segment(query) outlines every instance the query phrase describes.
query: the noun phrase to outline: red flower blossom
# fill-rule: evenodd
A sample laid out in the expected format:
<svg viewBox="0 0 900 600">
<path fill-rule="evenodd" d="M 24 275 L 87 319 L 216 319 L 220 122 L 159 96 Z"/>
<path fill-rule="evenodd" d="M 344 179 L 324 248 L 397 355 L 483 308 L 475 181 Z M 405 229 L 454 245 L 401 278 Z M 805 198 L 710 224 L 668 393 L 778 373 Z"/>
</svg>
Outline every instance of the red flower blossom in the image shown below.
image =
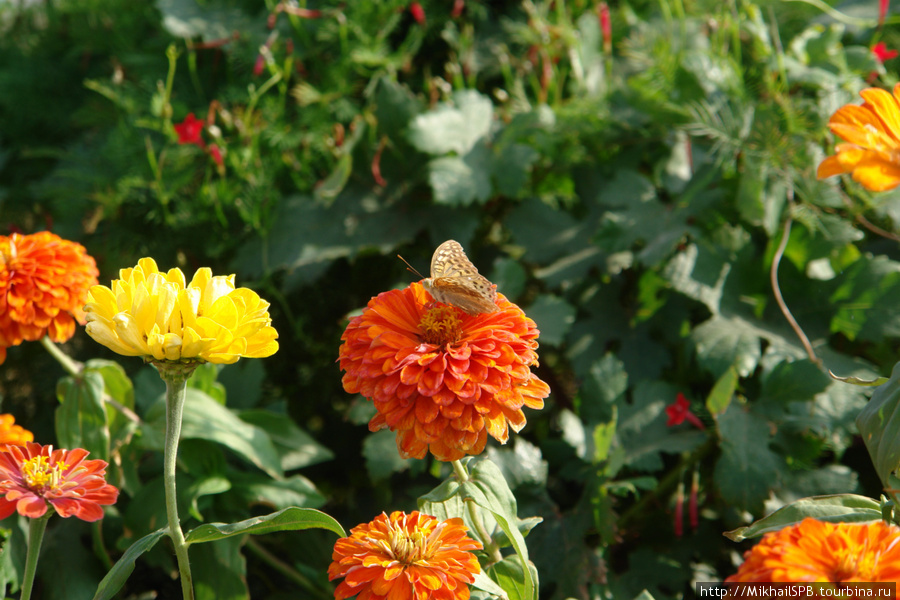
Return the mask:
<svg viewBox="0 0 900 600">
<path fill-rule="evenodd" d="M 205 143 L 201 136 L 204 125 L 203 121 L 197 119 L 193 113 L 189 113 L 185 118 L 183 122 L 173 125 L 178 137 L 178 143 L 183 145 L 186 144 L 193 144 L 205 149 Z"/>
<path fill-rule="evenodd" d="M 807 518 L 801 522 L 764 535 L 761 541 L 744 555 L 744 562 L 735 574 L 725 579 L 725 582 L 900 582 L 900 528 L 880 521 L 869 523 L 833 523 Z"/>
<path fill-rule="evenodd" d="M 876 59 L 881 63 L 882 63 L 899 55 L 897 50 L 888 50 L 885 42 L 879 42 L 871 48 L 871 50 Z"/>
<path fill-rule="evenodd" d="M 223 155 L 221 150 L 218 145 L 214 143 L 209 145 L 208 150 L 209 155 L 218 166 L 223 166 L 224 162 Z"/>
<path fill-rule="evenodd" d="M 879 0 L 879 9 L 878 26 L 880 29 L 883 25 L 886 17 L 888 13 L 890 1 L 888 0 Z"/>
<path fill-rule="evenodd" d="M 408 515 L 396 510 L 389 517 L 383 513 L 370 522 L 353 528 L 349 537 L 339 539 L 334 546 L 333 561 L 328 570 L 329 580 L 344 577 L 334 592 L 335 600 L 341 600 L 355 595 L 361 600 L 382 600 L 386 598 L 412 600 L 466 600 L 471 596 L 468 586 L 480 571 L 478 560 L 471 551 L 481 549 L 481 543 L 468 537 L 462 519 L 454 518 L 441 522 L 437 518 L 414 511 Z"/>
<path fill-rule="evenodd" d="M 439 460 L 448 461 L 482 453 L 488 433 L 503 444 L 508 440 L 508 425 L 518 432 L 527 423 L 521 407 L 540 409 L 550 388 L 529 370 L 537 362 L 537 328 L 521 309 L 498 293 L 497 301 L 498 311 L 471 316 L 454 307 L 434 302 L 420 283 L 413 283 L 405 289 L 385 292 L 372 299 L 361 315 L 351 319 L 343 335 L 339 358 L 341 369 L 345 371 L 343 386 L 348 393 L 359 393 L 373 401 L 379 413 L 368 424 L 373 432 L 386 427 L 397 432 L 397 445 L 401 456 L 421 458 L 430 450 Z"/>
<path fill-rule="evenodd" d="M 0 365 L 5 361 L 7 347 L 18 345 L 25 341 L 35 341 L 48 334 L 54 342 L 65 342 L 75 334 L 75 320 L 84 324 L 85 317 L 82 307 L 86 300 L 88 288 L 97 283 L 98 272 L 95 261 L 80 244 L 68 241 L 47 231 L 29 235 L 0 236 Z"/>
<path fill-rule="evenodd" d="M 426 19 L 425 12 L 423 8 L 419 2 L 412 2 L 409 6 L 410 13 L 418 24 L 424 26 L 426 23 Z"/>
<path fill-rule="evenodd" d="M 678 425 L 687 420 L 699 429 L 704 430 L 705 426 L 690 410 L 690 403 L 681 392 L 676 395 L 676 401 L 670 405 L 666 406 L 665 411 L 668 416 L 667 426 L 671 426 Z"/>
<path fill-rule="evenodd" d="M 602 2 L 597 6 L 599 22 L 601 30 L 603 49 L 606 54 L 610 54 L 612 49 L 612 42 L 611 19 L 609 6 L 606 2 Z"/>
<path fill-rule="evenodd" d="M 89 453 L 85 449 L 63 450 L 53 450 L 52 446 L 42 446 L 36 443 L 29 443 L 24 446 L 7 445 L 0 456 L 0 520 L 18 511 L 20 515 L 31 518 L 39 518 L 45 514 L 49 503 L 61 517 L 75 516 L 80 519 L 91 522 L 103 518 L 102 505 L 110 505 L 117 501 L 118 489 L 105 481 L 105 470 L 108 465 L 104 460 L 84 460 Z"/>
</svg>

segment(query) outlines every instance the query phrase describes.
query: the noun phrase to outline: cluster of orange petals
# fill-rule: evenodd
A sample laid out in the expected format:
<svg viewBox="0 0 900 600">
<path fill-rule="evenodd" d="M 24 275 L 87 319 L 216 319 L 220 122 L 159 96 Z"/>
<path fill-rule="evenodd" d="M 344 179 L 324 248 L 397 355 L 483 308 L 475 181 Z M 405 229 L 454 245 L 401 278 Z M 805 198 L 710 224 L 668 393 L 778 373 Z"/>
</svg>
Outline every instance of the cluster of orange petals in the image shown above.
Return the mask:
<svg viewBox="0 0 900 600">
<path fill-rule="evenodd" d="M 24 341 L 35 341 L 47 335 L 55 342 L 65 342 L 75 333 L 75 321 L 84 323 L 83 307 L 89 287 L 97 283 L 98 271 L 94 260 L 79 243 L 69 242 L 47 231 L 29 235 L 0 236 L 0 365 L 6 360 L 6 348 L 20 344 Z"/>
<path fill-rule="evenodd" d="M 33 433 L 16 424 L 14 416 L 10 414 L 0 414 L 0 445 L 7 444 L 22 446 L 29 442 L 33 441 L 34 437 Z"/>
<path fill-rule="evenodd" d="M 92 523 L 104 517 L 102 506 L 116 503 L 119 489 L 105 481 L 105 469 L 109 464 L 102 460 L 85 460 L 89 452 L 83 449 L 65 450 L 33 443 L 28 443 L 24 446 L 6 445 L 0 453 L 0 520 L 16 512 L 28 518 L 41 518 L 51 505 L 61 517 L 73 516 Z"/>
<path fill-rule="evenodd" d="M 412 600 L 467 600 L 470 596 L 469 586 L 480 571 L 478 559 L 471 551 L 483 548 L 479 542 L 468 537 L 462 519 L 454 518 L 441 522 L 437 518 L 414 511 L 410 515 L 396 510 L 389 517 L 383 513 L 370 522 L 353 528 L 349 537 L 339 539 L 334 546 L 333 561 L 328 570 L 329 580 L 344 577 L 334 592 L 336 600 L 356 596 L 361 600 L 381 600 L 386 598 Z"/>
<path fill-rule="evenodd" d="M 745 560 L 736 574 L 727 578 L 725 582 L 900 582 L 900 528 L 883 522 L 859 523 L 833 523 L 807 518 L 801 522 L 765 535 L 759 543 L 745 554 Z"/>
<path fill-rule="evenodd" d="M 521 309 L 499 294 L 497 300 L 499 311 L 471 316 L 453 307 L 436 303 L 418 282 L 404 289 L 385 292 L 371 299 L 361 315 L 351 319 L 343 335 L 339 358 L 345 390 L 372 399 L 378 412 L 368 425 L 372 432 L 387 427 L 397 432 L 397 445 L 402 457 L 423 458 L 429 450 L 439 460 L 448 461 L 483 452 L 488 434 L 502 443 L 507 442 L 509 425 L 517 432 L 527 423 L 521 407 L 540 409 L 550 390 L 547 385 L 531 372 L 530 367 L 537 364 L 537 328 Z"/>
<path fill-rule="evenodd" d="M 887 191 L 900 185 L 900 83 L 890 92 L 876 88 L 863 89 L 860 93 L 865 102 L 861 105 L 846 105 L 838 109 L 829 120 L 828 128 L 847 143 L 836 144 L 836 154 L 828 157 L 818 166 L 817 175 L 820 179 L 832 176 L 850 173 L 855 181 L 872 191 Z"/>
</svg>

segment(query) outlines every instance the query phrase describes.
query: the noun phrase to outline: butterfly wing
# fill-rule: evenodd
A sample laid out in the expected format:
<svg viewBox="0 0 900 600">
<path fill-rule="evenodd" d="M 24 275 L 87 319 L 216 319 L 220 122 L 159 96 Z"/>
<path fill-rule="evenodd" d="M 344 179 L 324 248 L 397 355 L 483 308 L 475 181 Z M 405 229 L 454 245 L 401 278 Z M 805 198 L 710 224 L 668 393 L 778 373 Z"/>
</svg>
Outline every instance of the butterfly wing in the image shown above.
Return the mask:
<svg viewBox="0 0 900 600">
<path fill-rule="evenodd" d="M 447 240 L 436 249 L 431 261 L 431 278 L 426 287 L 435 299 L 442 303 L 454 305 L 471 315 L 496 312 L 500 309 L 495 305 L 496 295 L 496 286 L 480 274 L 474 264 L 469 260 L 460 244 L 453 240 Z"/>
</svg>

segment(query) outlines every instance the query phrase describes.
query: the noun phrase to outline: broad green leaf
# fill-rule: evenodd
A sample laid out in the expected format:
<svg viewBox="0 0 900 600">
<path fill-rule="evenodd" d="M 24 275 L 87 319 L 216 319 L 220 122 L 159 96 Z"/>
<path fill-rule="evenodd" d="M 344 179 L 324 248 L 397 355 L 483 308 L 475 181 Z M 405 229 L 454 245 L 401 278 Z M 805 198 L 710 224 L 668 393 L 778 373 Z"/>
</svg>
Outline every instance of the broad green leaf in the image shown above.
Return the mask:
<svg viewBox="0 0 900 600">
<path fill-rule="evenodd" d="M 334 532 L 340 537 L 347 536 L 342 527 L 335 519 L 320 511 L 308 508 L 290 507 L 268 515 L 248 519 L 235 523 L 212 523 L 201 525 L 187 533 L 185 537 L 186 543 L 191 544 L 214 541 L 237 535 L 251 534 L 256 535 L 280 531 L 288 531 L 309 529 L 313 528 L 324 529 Z"/>
<path fill-rule="evenodd" d="M 824 391 L 831 382 L 827 375 L 815 364 L 808 359 L 793 361 L 783 361 L 778 364 L 768 373 L 764 375 L 761 400 L 783 403 L 798 401 L 811 401 L 818 394 Z"/>
<path fill-rule="evenodd" d="M 325 179 L 321 180 L 314 189 L 314 195 L 316 199 L 328 203 L 336 198 L 344 189 L 350 177 L 353 167 L 353 158 L 351 153 L 343 153 L 338 160 L 332 171 Z"/>
<path fill-rule="evenodd" d="M 808 517 L 829 522 L 845 522 L 854 523 L 880 520 L 882 516 L 881 505 L 871 498 L 852 494 L 836 494 L 805 498 L 789 504 L 750 525 L 727 532 L 724 535 L 733 541 L 739 542 L 745 539 L 757 537 L 799 522 Z"/>
<path fill-rule="evenodd" d="M 879 477 L 886 487 L 890 488 L 889 478 L 900 466 L 900 363 L 896 363 L 888 382 L 876 388 L 869 401 L 857 417 L 856 423 Z"/>
<path fill-rule="evenodd" d="M 777 485 L 780 478 L 783 459 L 769 449 L 770 431 L 768 424 L 762 419 L 746 411 L 744 407 L 732 403 L 728 410 L 717 419 L 719 432 L 721 437 L 721 454 L 715 466 L 714 475 L 715 482 L 724 501 L 741 509 L 753 512 L 760 512 L 771 488 Z"/>
<path fill-rule="evenodd" d="M 508 556 L 499 562 L 493 564 L 487 569 L 487 573 L 506 593 L 509 600 L 530 600 L 537 597 L 530 595 L 528 589 L 524 582 L 528 580 L 524 575 L 522 563 L 514 556 Z M 528 565 L 531 579 L 535 582 L 537 588 L 538 576 L 537 571 L 529 560 Z"/>
<path fill-rule="evenodd" d="M 0 522 L 0 540 L 3 550 L 0 554 L 0 589 L 17 592 L 20 588 L 24 572 L 27 552 L 28 524 L 28 519 L 14 512 L 12 516 Z"/>
<path fill-rule="evenodd" d="M 307 432 L 301 429 L 286 415 L 267 410 L 246 410 L 238 413 L 240 419 L 258 427 L 267 433 L 281 457 L 281 467 L 286 471 L 297 469 L 334 459 L 334 453 L 314 440 Z"/>
<path fill-rule="evenodd" d="M 498 193 L 510 197 L 516 197 L 527 183 L 532 164 L 539 158 L 539 154 L 533 147 L 523 144 L 513 143 L 508 145 L 495 147 L 493 155 L 492 174 Z"/>
<path fill-rule="evenodd" d="M 270 506 L 275 509 L 280 509 L 296 506 L 307 508 L 316 508 L 325 504 L 327 500 L 309 479 L 301 475 L 295 475 L 278 480 L 257 472 L 230 472 L 228 476 L 232 484 L 232 488 L 229 496 L 240 500 L 240 509 L 249 505 L 259 505 Z"/>
<path fill-rule="evenodd" d="M 122 367 L 118 362 L 99 359 L 90 359 L 85 365 L 85 372 L 96 372 L 100 374 L 104 383 L 104 390 L 111 404 L 107 407 L 110 435 L 110 446 L 115 447 L 128 439 L 133 433 L 138 425 L 136 420 L 126 415 L 120 407 L 130 410 L 134 410 L 135 406 L 134 386 Z"/>
<path fill-rule="evenodd" d="M 403 459 L 398 453 L 396 443 L 396 434 L 388 430 L 383 430 L 367 435 L 363 441 L 362 453 L 365 460 L 366 468 L 373 481 L 379 481 L 387 479 L 391 474 L 408 469 L 412 459 Z"/>
<path fill-rule="evenodd" d="M 489 98 L 473 90 L 465 90 L 453 93 L 452 103 L 441 103 L 433 110 L 418 115 L 412 120 L 409 130 L 409 138 L 412 145 L 422 152 L 434 155 L 441 155 L 453 152 L 460 156 L 468 154 L 478 141 L 488 135 L 493 121 L 493 105 Z"/>
<path fill-rule="evenodd" d="M 514 489 L 521 485 L 546 485 L 548 473 L 548 464 L 543 458 L 539 447 L 529 442 L 520 436 L 516 436 L 512 439 L 513 444 L 500 447 L 494 446 L 487 446 L 487 456 L 489 460 L 498 466 L 510 487 Z"/>
<path fill-rule="evenodd" d="M 501 598 L 506 595 L 506 591 L 495 582 L 484 570 L 480 570 L 478 574 L 476 574 L 474 583 L 472 584 L 473 590 L 481 590 L 488 593 L 493 597 Z"/>
<path fill-rule="evenodd" d="M 559 296 L 548 294 L 542 294 L 527 308 L 527 315 L 534 320 L 540 331 L 540 342 L 552 345 L 560 345 L 564 340 L 565 336 L 575 320 L 575 308 Z"/>
<path fill-rule="evenodd" d="M 198 390 L 206 394 L 224 406 L 226 403 L 226 391 L 224 385 L 217 381 L 220 372 L 224 366 L 211 363 L 206 363 L 198 366 L 187 382 L 188 387 Z"/>
<path fill-rule="evenodd" d="M 484 144 L 478 143 L 465 156 L 445 156 L 432 159 L 428 164 L 428 180 L 433 192 L 435 203 L 453 206 L 466 206 L 474 202 L 483 203 L 491 197 L 492 191 L 489 168 L 489 151 Z"/>
<path fill-rule="evenodd" d="M 698 362 L 715 376 L 720 377 L 733 367 L 741 377 L 747 377 L 756 367 L 761 355 L 760 334 L 742 320 L 719 317 L 713 317 L 695 328 L 691 335 L 697 355 Z"/>
<path fill-rule="evenodd" d="M 61 404 L 56 410 L 56 435 L 60 446 L 68 449 L 83 448 L 91 452 L 91 457 L 108 461 L 109 456 L 110 433 L 108 428 L 107 415 L 103 401 L 104 381 L 102 375 L 95 371 L 85 371 L 79 378 L 67 377 L 60 380 L 57 387 L 57 396 Z"/>
<path fill-rule="evenodd" d="M 133 543 L 125 552 L 103 579 L 100 583 L 94 596 L 93 600 L 108 600 L 113 598 L 122 587 L 134 569 L 134 563 L 141 555 L 151 549 L 167 532 L 168 527 L 156 530 Z"/>
<path fill-rule="evenodd" d="M 239 538 L 220 540 L 215 544 L 209 544 L 191 549 L 190 560 L 194 586 L 194 600 L 248 600 L 250 596 L 246 579 L 246 560 L 241 552 L 244 540 Z"/>
<path fill-rule="evenodd" d="M 398 83 L 387 77 L 382 77 L 378 83 L 378 89 L 376 93 L 376 109 L 375 113 L 378 120 L 378 128 L 379 132 L 388 134 L 393 139 L 405 129 L 412 119 L 418 114 L 421 104 L 415 97 L 406 85 Z"/>
<path fill-rule="evenodd" d="M 221 405 L 204 393 L 188 388 L 186 394 L 181 435 L 182 439 L 203 439 L 218 443 L 235 453 L 275 478 L 283 477 L 279 456 L 271 440 L 265 431 L 240 419 L 234 412 Z M 151 427 L 156 435 L 162 435 L 165 425 L 165 402 L 162 398 L 147 414 L 147 426 Z"/>
</svg>

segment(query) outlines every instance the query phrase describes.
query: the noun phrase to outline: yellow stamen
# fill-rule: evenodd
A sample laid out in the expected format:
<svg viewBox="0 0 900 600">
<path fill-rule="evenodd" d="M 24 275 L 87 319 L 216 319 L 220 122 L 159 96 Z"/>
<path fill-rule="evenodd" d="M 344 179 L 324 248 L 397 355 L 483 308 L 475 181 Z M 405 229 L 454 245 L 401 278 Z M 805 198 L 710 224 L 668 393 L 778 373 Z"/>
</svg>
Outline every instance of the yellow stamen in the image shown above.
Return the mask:
<svg viewBox="0 0 900 600">
<path fill-rule="evenodd" d="M 51 465 L 48 457 L 44 456 L 38 456 L 27 460 L 22 465 L 22 474 L 29 488 L 33 490 L 41 490 L 60 491 L 60 484 L 63 483 L 63 473 L 70 467 L 62 462 Z"/>
<path fill-rule="evenodd" d="M 419 323 L 419 327 L 422 334 L 422 339 L 427 343 L 442 346 L 448 343 L 456 343 L 462 336 L 461 320 L 457 310 L 449 306 L 435 306 L 426 312 L 422 317 Z"/>
</svg>

